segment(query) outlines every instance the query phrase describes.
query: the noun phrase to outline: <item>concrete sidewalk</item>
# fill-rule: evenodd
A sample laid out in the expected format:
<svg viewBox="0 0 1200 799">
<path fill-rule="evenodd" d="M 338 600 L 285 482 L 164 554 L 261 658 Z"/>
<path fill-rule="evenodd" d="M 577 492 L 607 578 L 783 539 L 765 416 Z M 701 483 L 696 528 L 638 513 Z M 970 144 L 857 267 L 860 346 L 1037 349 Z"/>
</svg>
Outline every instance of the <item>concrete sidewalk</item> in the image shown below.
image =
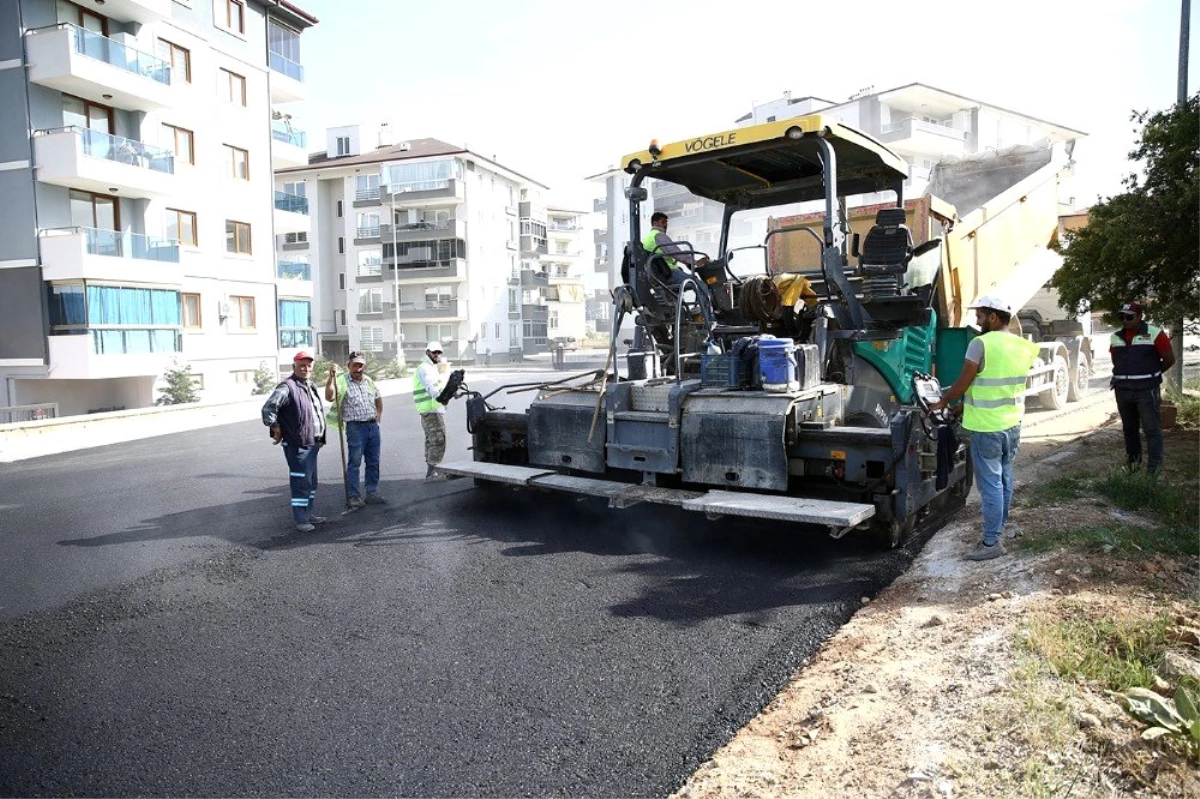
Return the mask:
<svg viewBox="0 0 1200 799">
<path fill-rule="evenodd" d="M 233 423 L 260 419 L 262 407 L 268 395 L 257 395 L 244 400 L 220 403 L 200 403 L 170 406 L 161 406 L 0 425 L 0 463 L 13 462 L 48 455 Z M 411 395 L 411 376 L 396 379 L 375 381 L 382 397 Z"/>
</svg>

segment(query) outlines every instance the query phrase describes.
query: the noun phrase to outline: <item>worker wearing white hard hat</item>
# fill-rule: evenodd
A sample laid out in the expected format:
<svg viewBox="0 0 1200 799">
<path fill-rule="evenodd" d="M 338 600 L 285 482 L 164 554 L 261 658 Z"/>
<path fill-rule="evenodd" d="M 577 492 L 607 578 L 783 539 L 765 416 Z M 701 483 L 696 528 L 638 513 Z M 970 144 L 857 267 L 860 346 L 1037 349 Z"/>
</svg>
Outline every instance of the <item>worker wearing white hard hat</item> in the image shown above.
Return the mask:
<svg viewBox="0 0 1200 799">
<path fill-rule="evenodd" d="M 441 341 L 428 341 L 422 363 L 415 372 L 413 378 L 413 395 L 417 410 L 420 415 L 425 439 L 425 458 L 427 465 L 426 481 L 431 482 L 446 479 L 434 469 L 444 458 L 446 444 L 445 406 L 437 400 L 448 380 L 448 375 L 438 368 L 443 354 Z"/>
<path fill-rule="evenodd" d="M 980 495 L 983 519 L 982 542 L 965 557 L 973 561 L 989 560 L 1006 554 L 1001 538 L 1006 533 L 1012 538 L 1016 529 L 1007 521 L 1014 488 L 1013 463 L 1019 444 L 1028 374 L 1040 351 L 1039 346 L 1008 331 L 1012 315 L 1011 305 L 999 295 L 982 295 L 969 307 L 975 310 L 976 326 L 983 332 L 968 345 L 960 375 L 939 401 L 929 408 L 932 413 L 965 396 L 962 426 L 970 433 L 970 448 L 975 482 Z"/>
</svg>

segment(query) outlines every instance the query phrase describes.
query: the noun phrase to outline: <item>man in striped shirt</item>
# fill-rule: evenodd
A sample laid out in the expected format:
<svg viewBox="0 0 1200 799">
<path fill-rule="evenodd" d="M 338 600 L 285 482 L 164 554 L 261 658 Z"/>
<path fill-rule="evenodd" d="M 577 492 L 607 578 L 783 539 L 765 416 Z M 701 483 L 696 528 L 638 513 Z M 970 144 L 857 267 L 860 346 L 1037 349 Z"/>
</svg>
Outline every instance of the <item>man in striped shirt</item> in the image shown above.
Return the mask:
<svg viewBox="0 0 1200 799">
<path fill-rule="evenodd" d="M 382 400 L 372 378 L 365 373 L 366 359 L 363 352 L 351 352 L 347 366 L 348 374 L 337 374 L 336 367 L 331 365 L 330 374 L 325 386 L 325 400 L 331 403 L 328 422 L 335 425 L 344 419 L 347 448 L 346 482 L 349 508 L 385 502 L 379 495 L 381 437 L 380 430 L 383 408 Z M 360 468 L 365 459 L 365 501 L 360 494 L 359 482 Z"/>
</svg>

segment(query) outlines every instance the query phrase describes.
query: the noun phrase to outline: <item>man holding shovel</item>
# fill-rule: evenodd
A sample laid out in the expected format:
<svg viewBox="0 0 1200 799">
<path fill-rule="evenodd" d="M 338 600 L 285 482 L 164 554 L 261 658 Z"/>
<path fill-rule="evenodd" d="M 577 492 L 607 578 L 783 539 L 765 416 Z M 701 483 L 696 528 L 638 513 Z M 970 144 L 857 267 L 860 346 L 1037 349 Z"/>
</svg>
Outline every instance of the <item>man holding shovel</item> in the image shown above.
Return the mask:
<svg viewBox="0 0 1200 799">
<path fill-rule="evenodd" d="M 359 509 L 365 504 L 384 503 L 378 492 L 380 475 L 380 425 L 383 409 L 382 400 L 372 378 L 365 374 L 366 359 L 363 352 L 351 352 L 347 365 L 348 374 L 339 374 L 336 365 L 331 364 L 325 387 L 325 399 L 331 404 L 327 419 L 330 425 L 339 425 L 343 419 L 348 455 L 344 473 L 348 509 Z M 365 459 L 365 500 L 360 493 L 360 466 Z"/>
</svg>

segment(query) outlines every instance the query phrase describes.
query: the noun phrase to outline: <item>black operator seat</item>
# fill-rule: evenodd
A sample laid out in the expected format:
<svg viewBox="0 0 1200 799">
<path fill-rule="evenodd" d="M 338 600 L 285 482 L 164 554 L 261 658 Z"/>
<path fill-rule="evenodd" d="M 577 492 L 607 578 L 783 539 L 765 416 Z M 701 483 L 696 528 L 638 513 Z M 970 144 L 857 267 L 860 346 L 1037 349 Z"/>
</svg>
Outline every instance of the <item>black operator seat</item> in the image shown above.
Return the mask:
<svg viewBox="0 0 1200 799">
<path fill-rule="evenodd" d="M 913 256 L 913 248 L 911 234 L 905 223 L 906 219 L 905 211 L 901 208 L 886 208 L 877 212 L 875 224 L 867 234 L 861 250 L 860 263 L 866 273 L 868 267 L 891 267 L 890 272 L 900 266 L 899 272 L 903 273 Z"/>
</svg>

